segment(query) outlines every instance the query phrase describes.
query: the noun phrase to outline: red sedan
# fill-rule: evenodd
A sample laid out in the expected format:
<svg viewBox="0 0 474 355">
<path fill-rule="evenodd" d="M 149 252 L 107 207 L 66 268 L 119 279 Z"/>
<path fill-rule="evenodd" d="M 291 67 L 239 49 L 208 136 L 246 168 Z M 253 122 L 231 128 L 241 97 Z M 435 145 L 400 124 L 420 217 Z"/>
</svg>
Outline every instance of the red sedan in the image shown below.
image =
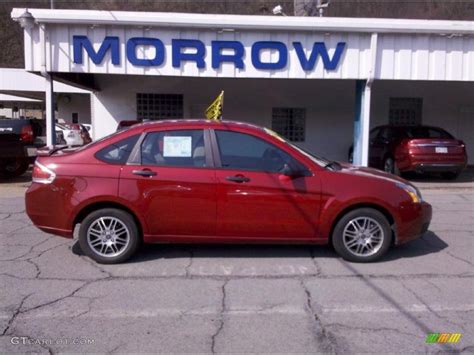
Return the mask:
<svg viewBox="0 0 474 355">
<path fill-rule="evenodd" d="M 428 228 L 432 213 L 431 206 L 423 200 L 418 190 L 405 180 L 370 168 L 360 168 L 325 160 L 304 151 L 269 130 L 245 123 L 196 120 L 166 121 L 138 124 L 76 150 L 51 150 L 49 154 L 38 158 L 33 171 L 33 182 L 26 194 L 26 212 L 38 229 L 72 239 L 75 226 L 79 223 L 79 243 L 85 254 L 100 263 L 117 263 L 126 260 L 135 252 L 141 241 L 148 243 L 293 243 L 331 244 L 342 257 L 350 261 L 367 262 L 380 258 L 392 245 L 406 242 L 421 236 Z"/>
<path fill-rule="evenodd" d="M 455 138 L 446 131 L 438 127 L 424 126 L 394 126 L 387 125 L 376 127 L 370 131 L 370 138 L 369 165 L 397 175 L 410 172 L 429 173 L 437 172 L 447 179 L 455 179 L 467 165 L 467 156 L 464 142 Z M 351 146 L 349 153 L 349 161 L 352 162 L 353 150 Z"/>
</svg>

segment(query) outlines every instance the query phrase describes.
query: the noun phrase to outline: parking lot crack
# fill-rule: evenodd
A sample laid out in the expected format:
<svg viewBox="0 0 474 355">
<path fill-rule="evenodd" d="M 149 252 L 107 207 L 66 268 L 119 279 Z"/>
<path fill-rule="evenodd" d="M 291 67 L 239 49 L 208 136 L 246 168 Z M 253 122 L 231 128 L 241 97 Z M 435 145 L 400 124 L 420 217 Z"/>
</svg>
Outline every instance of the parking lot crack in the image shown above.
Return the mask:
<svg viewBox="0 0 474 355">
<path fill-rule="evenodd" d="M 32 294 L 33 293 L 30 293 L 22 298 L 18 306 L 14 311 L 12 315 L 8 321 L 6 326 L 4 330 L 2 332 L 2 336 L 6 335 L 16 318 L 22 311 L 23 306 L 26 301 Z"/>
<path fill-rule="evenodd" d="M 464 331 L 465 331 L 464 326 L 460 324 L 454 322 L 445 317 L 442 316 L 436 311 L 426 302 L 411 288 L 407 285 L 401 280 L 400 279 L 400 283 L 402 286 L 404 288 L 414 296 L 418 301 L 422 303 L 425 308 L 437 318 L 442 320 L 455 326 L 459 327 Z"/>
<path fill-rule="evenodd" d="M 227 278 L 223 283 L 221 287 L 222 296 L 221 301 L 221 308 L 219 314 L 218 325 L 215 333 L 212 335 L 211 340 L 211 351 L 214 355 L 216 352 L 215 347 L 217 338 L 221 332 L 224 326 L 225 314 L 227 312 L 226 299 L 226 287 L 229 280 Z"/>
<path fill-rule="evenodd" d="M 23 310 L 19 310 L 17 315 L 21 314 L 25 314 L 32 311 L 48 306 L 55 304 L 61 301 L 71 297 L 75 296 L 75 294 L 90 284 L 97 281 L 98 280 L 92 280 L 85 282 L 68 294 L 50 301 L 45 303 L 40 304 L 30 308 Z"/>
<path fill-rule="evenodd" d="M 471 266 L 474 266 L 474 264 L 470 261 L 463 258 L 455 255 L 450 252 L 451 251 L 446 251 L 446 255 L 447 254 L 451 257 L 458 260 L 468 264 Z"/>
<path fill-rule="evenodd" d="M 114 278 L 114 276 L 108 271 L 103 268 L 98 264 L 87 257 L 85 256 L 80 256 L 81 259 L 96 269 L 100 272 L 106 275 L 106 278 Z"/>
<path fill-rule="evenodd" d="M 305 293 L 306 297 L 306 310 L 311 317 L 315 326 L 314 334 L 318 345 L 321 347 L 320 351 L 327 353 L 337 353 L 337 344 L 335 336 L 329 331 L 326 328 L 313 306 L 313 302 L 311 293 L 304 281 L 301 278 L 300 283 Z"/>
<path fill-rule="evenodd" d="M 185 267 L 185 274 L 187 278 L 190 276 L 190 269 L 192 265 L 194 256 L 194 252 L 191 250 L 189 250 L 189 261 L 187 265 Z"/>
<path fill-rule="evenodd" d="M 310 248 L 310 257 L 314 266 L 315 266 L 316 271 L 316 275 L 313 276 L 319 276 L 321 273 L 321 269 L 316 259 L 316 257 L 314 251 L 314 247 Z"/>
</svg>

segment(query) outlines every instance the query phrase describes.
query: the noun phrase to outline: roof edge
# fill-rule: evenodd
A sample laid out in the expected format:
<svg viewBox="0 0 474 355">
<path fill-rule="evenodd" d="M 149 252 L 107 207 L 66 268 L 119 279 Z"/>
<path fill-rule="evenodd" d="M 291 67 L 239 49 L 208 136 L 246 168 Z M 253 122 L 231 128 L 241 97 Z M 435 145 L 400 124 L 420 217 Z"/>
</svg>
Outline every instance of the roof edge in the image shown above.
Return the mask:
<svg viewBox="0 0 474 355">
<path fill-rule="evenodd" d="M 313 17 L 243 15 L 209 14 L 176 13 L 160 12 L 132 12 L 124 11 L 33 9 L 27 8 L 37 23 L 103 25 L 156 26 L 196 28 L 255 30 L 320 31 L 382 33 L 430 33 L 450 35 L 455 34 L 474 34 L 474 21 L 428 20 L 402 19 L 370 18 Z M 27 10 L 23 8 L 14 8 L 11 13 L 11 18 L 16 21 Z"/>
</svg>

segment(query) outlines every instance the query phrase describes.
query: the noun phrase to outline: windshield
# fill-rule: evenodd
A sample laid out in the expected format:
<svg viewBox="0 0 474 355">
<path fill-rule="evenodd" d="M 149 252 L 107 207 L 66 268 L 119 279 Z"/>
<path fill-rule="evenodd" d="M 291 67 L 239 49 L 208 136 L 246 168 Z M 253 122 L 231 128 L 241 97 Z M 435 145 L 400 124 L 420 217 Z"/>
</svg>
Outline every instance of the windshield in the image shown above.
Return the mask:
<svg viewBox="0 0 474 355">
<path fill-rule="evenodd" d="M 272 130 L 264 127 L 264 131 L 269 134 L 290 146 L 317 164 L 322 167 L 326 167 L 331 161 L 325 158 L 317 156 L 309 152 L 304 149 L 297 146 L 280 135 Z"/>
</svg>

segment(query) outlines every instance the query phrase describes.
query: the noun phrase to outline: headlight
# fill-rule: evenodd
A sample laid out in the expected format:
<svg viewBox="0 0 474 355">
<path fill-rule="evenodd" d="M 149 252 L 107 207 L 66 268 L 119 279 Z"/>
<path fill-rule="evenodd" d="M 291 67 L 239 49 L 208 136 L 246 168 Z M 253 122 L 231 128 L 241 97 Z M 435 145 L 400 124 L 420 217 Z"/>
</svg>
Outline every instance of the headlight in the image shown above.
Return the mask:
<svg viewBox="0 0 474 355">
<path fill-rule="evenodd" d="M 415 203 L 421 203 L 422 201 L 422 197 L 420 192 L 416 187 L 406 184 L 399 182 L 397 182 L 396 185 L 403 190 L 408 193 L 408 194 L 411 198 L 414 204 Z"/>
</svg>

